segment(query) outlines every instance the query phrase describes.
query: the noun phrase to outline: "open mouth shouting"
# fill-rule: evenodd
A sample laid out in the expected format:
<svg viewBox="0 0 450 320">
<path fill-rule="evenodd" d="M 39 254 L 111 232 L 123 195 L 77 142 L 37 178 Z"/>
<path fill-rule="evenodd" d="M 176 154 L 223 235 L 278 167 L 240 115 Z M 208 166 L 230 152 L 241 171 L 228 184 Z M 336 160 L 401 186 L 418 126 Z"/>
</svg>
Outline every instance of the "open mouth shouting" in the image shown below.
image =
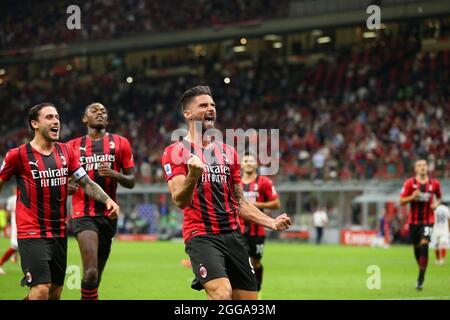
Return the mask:
<svg viewBox="0 0 450 320">
<path fill-rule="evenodd" d="M 55 139 L 57 139 L 59 136 L 59 127 L 52 127 L 50 130 L 50 136 Z"/>
<path fill-rule="evenodd" d="M 209 114 L 211 115 L 205 115 L 204 120 L 205 127 L 210 128 L 214 127 L 215 119 L 215 115 L 213 114 Z"/>
</svg>

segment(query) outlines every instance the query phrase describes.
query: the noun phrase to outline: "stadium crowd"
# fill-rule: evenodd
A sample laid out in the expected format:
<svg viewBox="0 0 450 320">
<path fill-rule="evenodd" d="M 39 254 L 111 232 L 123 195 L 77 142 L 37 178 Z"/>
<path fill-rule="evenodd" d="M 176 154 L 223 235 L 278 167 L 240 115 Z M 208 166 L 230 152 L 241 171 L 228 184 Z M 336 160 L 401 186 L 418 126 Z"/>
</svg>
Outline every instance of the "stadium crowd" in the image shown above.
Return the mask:
<svg viewBox="0 0 450 320">
<path fill-rule="evenodd" d="M 281 59 L 278 51 L 273 49 L 259 54 L 263 59 L 245 56 L 250 63 L 243 63 L 239 55 L 220 58 L 213 52 L 198 57 L 168 58 L 164 61 L 149 57 L 138 66 L 130 67 L 118 56 L 107 61 L 104 72 L 95 72 L 88 68 L 68 68 L 64 65 L 40 66 L 39 75 L 31 77 L 27 68 L 23 67 L 9 76 L 0 87 L 0 103 L 5 121 L 0 124 L 0 154 L 27 138 L 26 125 L 23 121 L 27 107 L 41 101 L 52 101 L 59 107 L 63 125 L 63 140 L 85 133 L 80 121 L 85 106 L 92 101 L 101 101 L 108 107 L 110 114 L 110 130 L 129 137 L 133 146 L 140 182 L 162 182 L 160 161 L 162 150 L 170 141 L 170 133 L 184 124 L 176 101 L 183 91 L 196 84 L 205 83 L 211 85 L 218 110 L 217 126 L 221 129 L 231 128 L 280 129 L 280 172 L 275 179 L 295 181 L 301 179 L 386 179 L 401 178 L 412 174 L 411 158 L 426 157 L 433 174 L 446 177 L 450 171 L 450 122 L 449 77 L 450 73 L 449 52 L 423 53 L 415 37 L 398 37 L 393 39 L 378 39 L 357 48 L 328 52 L 314 63 L 310 63 L 308 55 L 299 56 L 296 63 L 288 59 Z M 232 81 L 228 84 L 223 83 L 225 75 Z M 131 84 L 125 80 L 132 76 Z"/>
<path fill-rule="evenodd" d="M 254 23 L 264 19 L 277 17 L 286 11 L 288 0 L 271 0 L 265 1 L 263 6 L 259 0 L 231 0 L 227 1 L 215 0 L 196 0 L 188 1 L 174 0 L 170 1 L 158 0 L 147 1 L 143 0 L 69 0 L 52 1 L 50 5 L 48 0 L 39 2 L 39 10 L 36 10 L 36 4 L 32 1 L 17 2 L 7 1 L 3 4 L 6 14 L 0 17 L 0 48 L 7 49 L 14 49 L 51 44 L 59 44 L 102 39 L 117 38 L 145 33 L 174 31 L 198 28 L 217 27 L 232 24 Z M 81 12 L 81 30 L 70 30 L 66 28 L 66 21 L 70 15 L 65 12 L 70 5 L 78 5 Z"/>
</svg>

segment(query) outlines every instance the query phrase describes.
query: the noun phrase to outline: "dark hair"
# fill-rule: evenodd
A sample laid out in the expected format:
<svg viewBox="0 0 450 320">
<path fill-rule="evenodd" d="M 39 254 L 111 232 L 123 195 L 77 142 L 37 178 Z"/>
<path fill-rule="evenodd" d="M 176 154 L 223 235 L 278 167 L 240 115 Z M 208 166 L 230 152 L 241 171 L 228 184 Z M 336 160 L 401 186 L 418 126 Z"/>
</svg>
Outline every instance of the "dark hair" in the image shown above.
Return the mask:
<svg viewBox="0 0 450 320">
<path fill-rule="evenodd" d="M 86 114 L 89 108 L 90 108 L 95 105 L 100 105 L 104 107 L 106 111 L 106 108 L 102 103 L 98 102 L 93 102 L 91 103 L 85 107 L 85 108 L 84 114 Z"/>
<path fill-rule="evenodd" d="M 416 166 L 417 162 L 422 161 L 426 161 L 424 162 L 428 163 L 427 159 L 423 158 L 416 158 L 414 162 L 414 166 L 415 164 Z"/>
<path fill-rule="evenodd" d="M 246 156 L 250 156 L 254 158 L 255 159 L 257 159 L 256 155 L 252 152 L 248 151 L 245 151 L 244 156 L 243 154 L 244 158 Z"/>
<path fill-rule="evenodd" d="M 34 129 L 31 123 L 33 120 L 36 121 L 38 120 L 40 110 L 44 108 L 45 107 L 52 107 L 56 109 L 55 105 L 51 103 L 45 102 L 36 105 L 30 108 L 28 112 L 28 118 L 27 118 L 30 131 L 32 132 L 30 133 L 34 133 Z"/>
<path fill-rule="evenodd" d="M 187 106 L 195 96 L 206 95 L 212 96 L 209 86 L 196 86 L 184 92 L 180 99 L 181 110 L 182 114 L 186 109 Z"/>
</svg>

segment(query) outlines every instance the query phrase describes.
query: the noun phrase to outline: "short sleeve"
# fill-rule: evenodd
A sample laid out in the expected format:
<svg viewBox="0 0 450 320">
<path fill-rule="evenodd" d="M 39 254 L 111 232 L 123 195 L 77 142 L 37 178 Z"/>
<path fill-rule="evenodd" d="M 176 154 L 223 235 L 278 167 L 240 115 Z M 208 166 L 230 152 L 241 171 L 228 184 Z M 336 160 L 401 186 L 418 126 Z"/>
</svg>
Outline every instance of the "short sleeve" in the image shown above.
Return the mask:
<svg viewBox="0 0 450 320">
<path fill-rule="evenodd" d="M 264 199 L 265 197 L 266 201 L 270 201 L 274 200 L 278 198 L 278 195 L 275 188 L 270 178 L 264 177 L 264 186 L 263 190 L 264 194 Z"/>
<path fill-rule="evenodd" d="M 121 146 L 121 151 L 120 149 L 121 155 L 120 154 L 121 162 L 121 167 L 124 169 L 132 168 L 135 166 L 134 161 L 134 159 L 130 143 L 129 143 L 128 139 L 121 137 L 122 141 Z"/>
<path fill-rule="evenodd" d="M 19 157 L 18 149 L 10 149 L 12 150 L 8 151 L 6 155 L 0 168 L 0 179 L 4 181 L 9 181 L 10 177 L 18 173 Z"/>
<path fill-rule="evenodd" d="M 69 141 L 64 144 L 68 147 L 66 148 L 73 149 L 74 149 L 74 146 L 75 140 L 73 139 Z"/>
<path fill-rule="evenodd" d="M 406 197 L 412 194 L 411 181 L 412 180 L 407 180 L 404 184 L 401 193 L 401 198 Z"/>
<path fill-rule="evenodd" d="M 183 153 L 183 149 L 180 144 L 167 147 L 164 151 L 161 161 L 163 169 L 164 175 L 166 181 L 170 181 L 174 176 L 182 175 L 186 176 L 188 172 L 187 173 L 187 168 L 185 156 Z"/>
</svg>

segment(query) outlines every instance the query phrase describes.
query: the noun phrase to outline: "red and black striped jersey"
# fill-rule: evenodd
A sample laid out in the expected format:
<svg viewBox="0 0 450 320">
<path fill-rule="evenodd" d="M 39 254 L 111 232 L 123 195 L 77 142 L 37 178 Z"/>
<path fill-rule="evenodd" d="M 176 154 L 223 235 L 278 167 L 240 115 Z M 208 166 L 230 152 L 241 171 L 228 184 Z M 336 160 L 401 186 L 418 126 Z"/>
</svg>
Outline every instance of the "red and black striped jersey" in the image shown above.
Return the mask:
<svg viewBox="0 0 450 320">
<path fill-rule="evenodd" d="M 234 185 L 241 183 L 240 176 L 240 167 L 235 149 L 223 143 L 215 142 L 208 148 L 203 148 L 185 140 L 175 143 L 165 148 L 162 158 L 162 164 L 164 171 L 165 179 L 169 181 L 176 176 L 181 175 L 187 176 L 188 172 L 187 162 L 192 155 L 195 155 L 205 163 L 206 168 L 196 184 L 192 201 L 190 205 L 184 208 L 183 236 L 186 243 L 193 236 L 208 234 L 216 234 L 225 233 L 237 230 L 239 226 L 237 220 L 238 208 L 236 200 L 234 196 Z"/>
<path fill-rule="evenodd" d="M 420 194 L 418 198 L 414 201 L 410 201 L 410 213 L 408 219 L 408 224 L 434 224 L 434 212 L 432 208 L 433 200 L 434 196 L 441 199 L 441 190 L 439 181 L 435 179 L 429 179 L 425 184 L 421 184 L 414 178 L 410 178 L 405 182 L 401 193 L 401 197 L 407 197 L 413 194 L 415 190 L 420 190 Z"/>
<path fill-rule="evenodd" d="M 13 175 L 17 180 L 17 193 L 16 220 L 19 239 L 30 238 L 51 238 L 66 237 L 66 223 L 67 209 L 66 205 L 67 195 L 67 181 L 69 176 L 73 175 L 76 181 L 87 175 L 79 163 L 71 148 L 61 143 L 54 143 L 53 152 L 49 155 L 44 155 L 36 151 L 29 143 L 10 150 L 7 154 L 0 171 L 0 180 L 7 181 Z"/>
<path fill-rule="evenodd" d="M 247 184 L 242 183 L 244 195 L 247 200 L 252 203 L 259 202 L 266 202 L 274 200 L 278 198 L 278 195 L 273 185 L 271 180 L 267 177 L 258 175 L 253 181 Z M 251 222 L 247 222 L 240 216 L 240 222 L 241 230 L 242 234 L 247 235 L 254 237 L 260 237 L 265 236 L 265 228 L 262 226 Z"/>
<path fill-rule="evenodd" d="M 106 163 L 114 170 L 119 172 L 123 169 L 133 168 L 134 164 L 133 155 L 129 141 L 125 138 L 115 134 L 106 133 L 103 138 L 96 140 L 92 140 L 88 135 L 71 140 L 67 143 L 73 150 L 80 163 L 92 180 L 96 182 L 111 198 L 112 200 L 116 201 L 117 180 L 112 178 L 99 176 L 98 168 L 101 163 Z M 105 205 L 89 198 L 80 187 L 72 196 L 72 210 L 73 208 L 72 218 L 78 218 L 86 216 L 108 216 L 109 212 Z"/>
</svg>

